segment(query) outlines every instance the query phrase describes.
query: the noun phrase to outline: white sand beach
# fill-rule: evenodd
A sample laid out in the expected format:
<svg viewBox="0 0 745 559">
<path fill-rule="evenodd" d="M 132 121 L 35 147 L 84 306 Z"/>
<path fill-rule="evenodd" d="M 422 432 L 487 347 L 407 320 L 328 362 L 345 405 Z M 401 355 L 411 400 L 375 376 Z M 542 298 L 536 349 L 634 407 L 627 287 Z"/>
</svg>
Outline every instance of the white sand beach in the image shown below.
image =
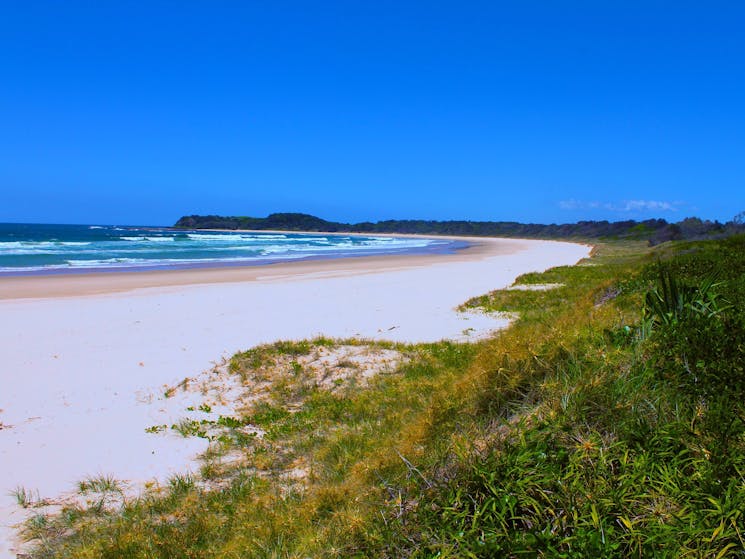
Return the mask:
<svg viewBox="0 0 745 559">
<path fill-rule="evenodd" d="M 108 474 L 136 485 L 149 480 L 164 480 L 171 474 L 191 469 L 195 456 L 207 446 L 205 440 L 145 432 L 148 426 L 173 423 L 183 410 L 181 401 L 164 397 L 164 387 L 196 374 L 238 351 L 280 339 L 301 339 L 321 335 L 343 338 L 356 337 L 412 342 L 474 339 L 506 325 L 506 319 L 487 315 L 457 313 L 454 308 L 471 297 L 509 286 L 519 274 L 575 263 L 589 254 L 590 247 L 573 243 L 479 238 L 473 247 L 452 255 L 374 257 L 293 263 L 259 267 L 0 279 L 0 518 L 0 557 L 14 557 L 12 525 L 25 515 L 8 493 L 18 486 L 38 491 L 41 497 L 53 498 L 73 489 L 77 481 L 89 475 Z"/>
</svg>

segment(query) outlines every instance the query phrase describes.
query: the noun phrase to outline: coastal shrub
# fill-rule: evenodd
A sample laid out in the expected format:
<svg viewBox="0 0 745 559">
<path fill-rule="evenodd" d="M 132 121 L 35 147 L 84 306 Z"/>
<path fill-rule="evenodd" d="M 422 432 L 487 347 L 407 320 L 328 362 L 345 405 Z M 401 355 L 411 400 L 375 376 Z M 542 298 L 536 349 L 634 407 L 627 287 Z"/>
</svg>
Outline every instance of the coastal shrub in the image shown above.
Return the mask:
<svg viewBox="0 0 745 559">
<path fill-rule="evenodd" d="M 645 316 L 654 326 L 650 358 L 659 377 L 689 398 L 687 404 L 692 411 L 692 428 L 711 466 L 709 475 L 704 479 L 715 489 L 731 476 L 742 470 L 743 436 L 745 432 L 745 326 L 736 309 L 742 303 L 740 286 L 743 280 L 741 276 L 733 275 L 737 268 L 717 267 L 724 280 L 715 282 L 709 271 L 695 286 L 687 285 L 678 280 L 676 275 L 700 276 L 699 268 L 684 259 L 674 273 L 670 267 L 660 267 L 660 278 L 657 285 L 647 294 Z M 724 251 L 708 250 L 706 260 L 712 261 L 719 252 L 723 259 L 731 259 Z M 729 304 L 730 297 L 739 304 Z"/>
<path fill-rule="evenodd" d="M 713 557 L 741 547 L 740 535 L 744 526 L 741 510 L 745 503 L 745 489 L 732 479 L 719 495 L 701 492 L 696 477 L 706 460 L 694 456 L 690 450 L 680 450 L 675 434 L 667 439 L 662 431 L 652 446 L 655 450 L 636 448 L 589 429 L 578 435 L 572 425 L 542 423 L 528 428 L 521 426 L 519 436 L 510 439 L 485 457 L 471 460 L 456 478 L 427 498 L 416 510 L 416 528 L 403 527 L 403 537 L 417 539 L 412 557 L 511 557 L 524 556 L 565 557 L 677 557 L 687 553 Z"/>
</svg>

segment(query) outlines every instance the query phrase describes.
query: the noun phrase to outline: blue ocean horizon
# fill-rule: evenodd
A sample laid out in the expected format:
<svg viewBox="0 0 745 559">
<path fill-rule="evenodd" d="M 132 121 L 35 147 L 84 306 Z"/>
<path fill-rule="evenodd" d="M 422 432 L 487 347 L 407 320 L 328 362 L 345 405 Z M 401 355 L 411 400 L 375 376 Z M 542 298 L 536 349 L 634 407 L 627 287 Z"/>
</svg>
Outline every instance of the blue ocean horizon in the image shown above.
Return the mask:
<svg viewBox="0 0 745 559">
<path fill-rule="evenodd" d="M 466 242 L 449 239 L 369 235 L 290 232 L 188 230 L 154 226 L 29 224 L 23 223 L 0 223 L 0 275 L 6 276 L 124 271 L 258 265 L 301 260 L 357 257 L 373 255 L 451 253 L 468 246 Z"/>
</svg>

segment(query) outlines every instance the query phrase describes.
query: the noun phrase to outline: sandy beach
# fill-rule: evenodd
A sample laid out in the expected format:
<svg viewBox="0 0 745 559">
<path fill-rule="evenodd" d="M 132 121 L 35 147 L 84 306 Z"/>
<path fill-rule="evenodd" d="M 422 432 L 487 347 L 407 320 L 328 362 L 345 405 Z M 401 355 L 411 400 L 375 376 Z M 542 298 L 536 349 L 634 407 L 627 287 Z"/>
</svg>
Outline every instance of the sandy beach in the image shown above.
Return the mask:
<svg viewBox="0 0 745 559">
<path fill-rule="evenodd" d="M 471 297 L 510 285 L 519 274 L 572 264 L 589 255 L 589 246 L 563 242 L 478 238 L 471 247 L 450 255 L 392 256 L 307 261 L 267 266 L 145 272 L 0 278 L 0 352 L 2 356 L 0 414 L 0 558 L 14 557 L 12 525 L 22 519 L 24 513 L 7 494 L 20 485 L 38 492 L 41 497 L 53 498 L 73 489 L 77 481 L 88 475 L 108 474 L 137 486 L 149 480 L 165 480 L 169 474 L 190 470 L 195 456 L 206 448 L 205 440 L 145 432 L 148 426 L 173 423 L 183 411 L 183 401 L 164 397 L 164 388 L 203 371 L 237 351 L 280 339 L 301 339 L 321 335 L 343 338 L 356 337 L 411 342 L 476 339 L 508 324 L 503 317 L 457 313 L 454 308 Z"/>
</svg>

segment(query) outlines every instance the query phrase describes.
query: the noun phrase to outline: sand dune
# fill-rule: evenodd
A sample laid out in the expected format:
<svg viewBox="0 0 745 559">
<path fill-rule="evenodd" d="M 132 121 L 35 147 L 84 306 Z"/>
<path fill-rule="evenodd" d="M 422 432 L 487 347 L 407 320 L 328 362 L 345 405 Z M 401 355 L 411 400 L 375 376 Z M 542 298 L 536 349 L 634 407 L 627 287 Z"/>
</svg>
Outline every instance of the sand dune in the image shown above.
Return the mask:
<svg viewBox="0 0 745 559">
<path fill-rule="evenodd" d="M 480 337 L 506 324 L 506 320 L 491 316 L 459 314 L 453 309 L 470 297 L 510 285 L 518 274 L 576 262 L 590 253 L 587 246 L 562 242 L 478 239 L 474 247 L 452 255 L 370 258 L 306 262 L 265 267 L 32 278 L 0 278 L 0 384 L 0 557 L 12 557 L 10 526 L 24 515 L 7 494 L 18 485 L 38 490 L 42 497 L 53 497 L 68 491 L 86 475 L 105 473 L 135 484 L 189 469 L 195 455 L 204 449 L 204 440 L 145 433 L 147 426 L 174 422 L 183 408 L 177 399 L 165 398 L 163 387 L 195 374 L 239 350 L 279 339 L 301 339 L 321 334 L 333 337 L 359 337 L 416 342 Z"/>
</svg>

